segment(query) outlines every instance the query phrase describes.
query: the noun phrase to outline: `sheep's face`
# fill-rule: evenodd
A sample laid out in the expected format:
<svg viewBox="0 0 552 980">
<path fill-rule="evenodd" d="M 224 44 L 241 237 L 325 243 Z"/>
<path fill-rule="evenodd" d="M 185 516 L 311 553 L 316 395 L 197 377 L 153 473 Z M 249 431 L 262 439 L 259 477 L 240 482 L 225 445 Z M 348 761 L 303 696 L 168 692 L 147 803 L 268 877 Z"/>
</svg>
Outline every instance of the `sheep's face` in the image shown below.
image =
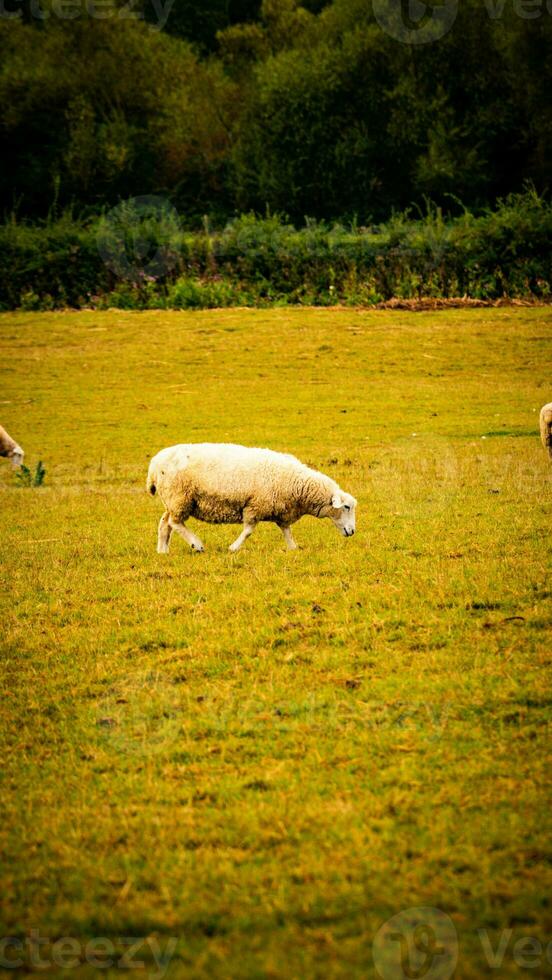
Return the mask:
<svg viewBox="0 0 552 980">
<path fill-rule="evenodd" d="M 333 495 L 328 515 L 331 519 L 339 532 L 346 537 L 352 536 L 355 532 L 356 526 L 356 508 L 357 502 L 355 498 L 351 495 L 342 491 L 339 491 Z"/>
</svg>

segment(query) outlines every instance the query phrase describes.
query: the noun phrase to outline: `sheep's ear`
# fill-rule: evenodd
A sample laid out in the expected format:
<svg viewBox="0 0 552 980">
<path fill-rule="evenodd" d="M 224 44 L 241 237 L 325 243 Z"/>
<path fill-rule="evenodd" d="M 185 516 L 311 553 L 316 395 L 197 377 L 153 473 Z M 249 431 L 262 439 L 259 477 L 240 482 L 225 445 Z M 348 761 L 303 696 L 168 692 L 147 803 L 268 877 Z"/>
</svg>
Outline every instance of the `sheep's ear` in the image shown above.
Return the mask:
<svg viewBox="0 0 552 980">
<path fill-rule="evenodd" d="M 342 509 L 344 505 L 344 501 L 340 493 L 335 493 L 332 497 L 331 504 L 334 509 Z"/>
</svg>

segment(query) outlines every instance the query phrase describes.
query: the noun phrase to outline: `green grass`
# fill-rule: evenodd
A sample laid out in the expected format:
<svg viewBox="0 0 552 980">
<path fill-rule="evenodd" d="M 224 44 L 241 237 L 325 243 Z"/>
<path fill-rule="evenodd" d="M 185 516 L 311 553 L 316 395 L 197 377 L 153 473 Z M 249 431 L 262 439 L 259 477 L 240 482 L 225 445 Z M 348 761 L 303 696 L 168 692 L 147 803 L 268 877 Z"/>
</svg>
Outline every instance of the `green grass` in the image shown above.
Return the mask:
<svg viewBox="0 0 552 980">
<path fill-rule="evenodd" d="M 538 438 L 538 408 L 550 398 L 552 311 L 503 309 L 420 314 L 298 310 L 2 315 L 1 421 L 24 448 L 31 471 L 41 459 L 47 471 L 44 487 L 21 487 L 7 464 L 0 467 L 2 594 L 2 936 L 86 937 L 134 937 L 179 938 L 167 977 L 373 978 L 372 942 L 382 922 L 412 906 L 433 906 L 451 916 L 459 936 L 458 977 L 519 976 L 513 944 L 526 935 L 546 944 L 552 937 L 549 781 L 551 698 L 550 464 Z M 169 556 L 155 553 L 160 504 L 144 493 L 148 458 L 164 445 L 200 440 L 233 441 L 287 450 L 330 474 L 360 500 L 356 537 L 342 540 L 329 523 L 306 518 L 293 531 L 301 550 L 287 553 L 278 528 L 262 524 L 236 557 L 226 551 L 237 529 L 200 525 L 207 553 L 198 556 L 174 538 Z M 496 949 L 505 928 L 513 930 L 499 971 L 489 968 L 478 929 Z M 78 976 L 121 975 L 82 963 Z M 531 975 L 543 977 L 550 968 L 543 951 Z"/>
</svg>

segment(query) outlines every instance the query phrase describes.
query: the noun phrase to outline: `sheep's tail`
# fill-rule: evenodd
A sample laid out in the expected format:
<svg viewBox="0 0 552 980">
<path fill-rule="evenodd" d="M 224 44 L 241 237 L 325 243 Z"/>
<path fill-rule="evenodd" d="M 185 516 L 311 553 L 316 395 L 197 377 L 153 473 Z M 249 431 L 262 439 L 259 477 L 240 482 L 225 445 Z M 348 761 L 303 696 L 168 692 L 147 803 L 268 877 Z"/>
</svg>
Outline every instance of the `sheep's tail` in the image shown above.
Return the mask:
<svg viewBox="0 0 552 980">
<path fill-rule="evenodd" d="M 147 492 L 153 496 L 156 494 L 157 490 L 156 483 L 156 479 L 154 474 L 151 470 L 148 472 L 147 483 L 146 488 Z"/>
</svg>

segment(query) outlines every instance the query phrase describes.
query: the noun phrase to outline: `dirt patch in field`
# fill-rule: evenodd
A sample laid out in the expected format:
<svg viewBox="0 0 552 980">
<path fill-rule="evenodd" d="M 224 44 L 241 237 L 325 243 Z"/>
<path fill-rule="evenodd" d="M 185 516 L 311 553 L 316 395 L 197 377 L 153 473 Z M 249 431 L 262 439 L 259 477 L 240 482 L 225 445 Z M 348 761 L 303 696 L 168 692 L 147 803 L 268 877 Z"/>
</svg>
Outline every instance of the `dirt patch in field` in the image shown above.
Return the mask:
<svg viewBox="0 0 552 980">
<path fill-rule="evenodd" d="M 450 298 L 422 298 L 415 299 L 402 299 L 396 298 L 375 304 L 372 309 L 393 309 L 413 311 L 422 311 L 452 308 L 507 307 L 511 306 L 516 307 L 547 306 L 551 303 L 532 299 L 515 299 L 503 298 L 495 300 L 483 300 L 466 297 Z"/>
</svg>

